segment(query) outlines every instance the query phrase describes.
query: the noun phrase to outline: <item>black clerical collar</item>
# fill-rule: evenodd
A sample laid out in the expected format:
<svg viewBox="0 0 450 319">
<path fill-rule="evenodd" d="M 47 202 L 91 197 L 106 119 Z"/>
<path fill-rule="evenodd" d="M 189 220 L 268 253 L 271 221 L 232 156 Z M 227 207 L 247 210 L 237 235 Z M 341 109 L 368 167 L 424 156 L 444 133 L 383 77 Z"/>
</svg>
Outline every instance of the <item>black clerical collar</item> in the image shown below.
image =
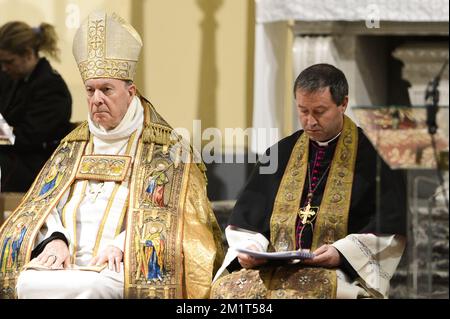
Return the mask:
<svg viewBox="0 0 450 319">
<path fill-rule="evenodd" d="M 337 141 L 337 139 L 340 135 L 342 131 L 340 132 L 335 136 L 329 140 L 327 141 L 322 142 L 318 141 L 310 140 L 314 143 L 321 147 L 325 147 L 329 146 L 330 142 L 332 144 L 333 141 Z"/>
</svg>

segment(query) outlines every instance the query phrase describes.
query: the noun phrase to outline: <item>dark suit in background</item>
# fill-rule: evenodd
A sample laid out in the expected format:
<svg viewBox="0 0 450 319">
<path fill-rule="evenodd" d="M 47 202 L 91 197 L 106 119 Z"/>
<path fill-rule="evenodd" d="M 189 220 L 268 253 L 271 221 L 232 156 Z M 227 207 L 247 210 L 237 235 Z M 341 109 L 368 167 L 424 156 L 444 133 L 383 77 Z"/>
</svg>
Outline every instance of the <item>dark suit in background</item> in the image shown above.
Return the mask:
<svg viewBox="0 0 450 319">
<path fill-rule="evenodd" d="M 13 127 L 13 132 L 16 137 L 14 145 L 0 145 L 0 162 L 2 175 L 1 182 L 1 192 L 25 192 L 30 186 L 43 165 L 55 149 L 59 142 L 71 129 L 70 121 L 72 101 L 70 93 L 63 79 L 51 66 L 46 58 L 41 58 L 32 73 L 26 78 L 15 81 L 9 79 L 4 74 L 0 74 L 0 112 L 9 125 Z"/>
</svg>

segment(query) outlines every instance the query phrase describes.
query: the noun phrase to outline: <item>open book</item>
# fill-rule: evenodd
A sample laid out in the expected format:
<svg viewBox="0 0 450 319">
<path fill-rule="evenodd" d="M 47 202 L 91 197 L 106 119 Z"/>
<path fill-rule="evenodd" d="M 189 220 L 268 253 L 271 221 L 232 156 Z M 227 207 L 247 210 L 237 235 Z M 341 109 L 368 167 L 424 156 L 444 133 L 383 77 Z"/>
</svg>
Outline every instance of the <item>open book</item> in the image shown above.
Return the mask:
<svg viewBox="0 0 450 319">
<path fill-rule="evenodd" d="M 307 259 L 312 259 L 315 255 L 308 250 L 297 250 L 293 251 L 275 252 L 263 252 L 241 248 L 234 247 L 235 250 L 240 253 L 244 253 L 256 258 L 261 258 L 275 260 L 284 260 Z"/>
<path fill-rule="evenodd" d="M 82 266 L 72 264 L 67 268 L 62 268 L 53 269 L 44 265 L 37 264 L 35 261 L 30 261 L 30 262 L 23 266 L 23 270 L 56 270 L 54 271 L 61 270 L 70 270 L 91 271 L 100 272 L 103 270 L 107 267 L 107 263 L 101 264 L 103 265 Z"/>
</svg>

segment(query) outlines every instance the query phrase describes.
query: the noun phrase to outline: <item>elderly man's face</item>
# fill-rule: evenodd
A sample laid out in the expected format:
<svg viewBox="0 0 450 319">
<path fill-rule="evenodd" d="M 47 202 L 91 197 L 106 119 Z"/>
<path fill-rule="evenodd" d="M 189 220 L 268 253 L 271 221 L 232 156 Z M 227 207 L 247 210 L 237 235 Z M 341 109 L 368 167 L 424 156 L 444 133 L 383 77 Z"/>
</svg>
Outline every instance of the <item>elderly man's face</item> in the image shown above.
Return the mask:
<svg viewBox="0 0 450 319">
<path fill-rule="evenodd" d="M 296 92 L 296 101 L 299 120 L 305 131 L 312 140 L 319 141 L 326 141 L 334 137 L 342 130 L 343 124 L 343 115 L 347 106 L 348 101 L 348 97 L 345 98 L 342 104 L 338 106 L 333 100 L 328 86 L 326 88 L 313 92 L 309 92 L 299 89 Z"/>
<path fill-rule="evenodd" d="M 90 79 L 85 82 L 85 84 L 90 115 L 92 120 L 99 125 L 108 130 L 115 128 L 121 121 L 126 113 L 131 102 L 135 94 L 136 89 L 134 84 L 129 85 L 124 81 L 116 79 L 101 78 L 97 79 Z"/>
</svg>

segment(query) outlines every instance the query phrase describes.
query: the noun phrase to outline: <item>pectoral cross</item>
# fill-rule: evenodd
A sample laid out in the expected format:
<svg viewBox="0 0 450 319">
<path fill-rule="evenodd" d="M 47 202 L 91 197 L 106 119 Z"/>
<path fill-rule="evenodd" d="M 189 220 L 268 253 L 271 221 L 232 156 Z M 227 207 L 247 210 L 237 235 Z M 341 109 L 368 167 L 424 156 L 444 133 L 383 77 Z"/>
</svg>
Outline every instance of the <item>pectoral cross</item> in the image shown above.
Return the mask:
<svg viewBox="0 0 450 319">
<path fill-rule="evenodd" d="M 104 183 L 97 183 L 99 184 L 94 184 L 89 186 L 89 192 L 91 199 L 92 202 L 95 202 L 98 196 L 102 191 Z"/>
<path fill-rule="evenodd" d="M 244 278 L 239 278 L 239 280 L 235 283 L 238 284 L 239 288 L 240 288 L 242 289 L 247 280 Z"/>
<path fill-rule="evenodd" d="M 308 218 L 313 217 L 316 213 L 316 212 L 311 206 L 309 202 L 308 202 L 307 206 L 303 209 L 300 209 L 298 213 L 300 218 L 302 219 L 302 223 L 305 225 L 308 219 Z"/>
</svg>

